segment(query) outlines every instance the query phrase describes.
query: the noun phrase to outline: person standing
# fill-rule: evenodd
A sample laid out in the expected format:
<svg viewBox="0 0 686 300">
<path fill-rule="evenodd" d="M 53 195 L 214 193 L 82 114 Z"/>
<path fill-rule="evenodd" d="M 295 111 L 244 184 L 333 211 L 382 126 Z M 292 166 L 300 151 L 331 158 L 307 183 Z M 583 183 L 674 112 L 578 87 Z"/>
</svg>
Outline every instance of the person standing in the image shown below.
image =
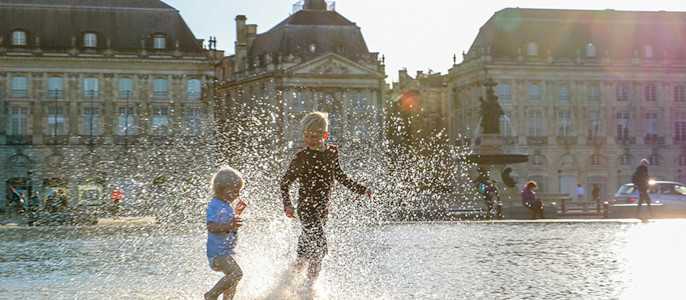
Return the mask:
<svg viewBox="0 0 686 300">
<path fill-rule="evenodd" d="M 371 198 L 372 190 L 350 179 L 341 167 L 340 158 L 340 151 L 338 147 L 324 142 L 328 135 L 328 114 L 324 112 L 311 112 L 301 120 L 301 129 L 306 146 L 295 154 L 281 182 L 280 186 L 284 210 L 288 218 L 293 218 L 297 215 L 300 221 L 302 230 L 298 240 L 297 249 L 297 257 L 295 267 L 296 274 L 307 267 L 305 286 L 305 293 L 309 295 L 313 292 L 312 288 L 321 270 L 323 258 L 328 251 L 325 227 L 329 211 L 329 205 L 335 180 L 354 192 Z M 296 206 L 291 202 L 289 190 L 291 184 L 297 180 L 300 182 Z"/>
<path fill-rule="evenodd" d="M 581 184 L 577 184 L 576 193 L 577 191 L 577 200 L 580 202 L 584 201 L 584 198 L 585 190 L 582 186 Z"/>
<path fill-rule="evenodd" d="M 537 197 L 534 191 L 536 189 L 538 189 L 537 183 L 534 181 L 530 181 L 525 185 L 525 189 L 521 193 L 523 206 L 528 207 L 532 212 L 532 219 L 536 219 L 539 217 L 544 219 L 543 206 L 544 204 L 541 199 Z"/>
<path fill-rule="evenodd" d="M 487 219 L 492 220 L 495 214 L 493 212 L 494 205 L 496 201 L 499 202 L 500 200 L 499 189 L 498 191 L 497 184 L 498 184 L 497 180 L 492 180 L 491 182 L 487 182 L 487 184 L 484 190 L 484 200 L 487 207 L 487 211 L 486 215 Z"/>
<path fill-rule="evenodd" d="M 649 163 L 647 159 L 641 159 L 640 164 L 632 176 L 632 182 L 638 190 L 639 194 L 639 199 L 636 212 L 636 217 L 640 219 L 640 211 L 642 203 L 645 202 L 648 208 L 649 213 L 650 217 L 653 217 L 653 214 L 651 206 L 651 200 L 647 190 L 650 188 L 650 178 L 648 168 Z"/>
<path fill-rule="evenodd" d="M 111 201 L 114 205 L 113 211 L 113 215 L 116 217 L 119 216 L 120 211 L 121 207 L 121 202 L 124 201 L 124 196 L 122 191 L 117 187 L 115 187 L 115 189 L 112 193 L 111 197 Z"/>
<path fill-rule="evenodd" d="M 50 195 L 46 198 L 45 209 L 48 213 L 55 213 L 56 211 L 55 209 L 58 197 L 57 194 L 57 190 L 53 189 L 50 193 Z"/>
<path fill-rule="evenodd" d="M 67 212 L 68 208 L 68 198 L 64 190 L 59 190 L 58 198 L 59 204 L 58 202 L 60 212 L 65 213 Z"/>
<path fill-rule="evenodd" d="M 592 195 L 592 200 L 596 202 L 598 212 L 600 212 L 600 207 L 601 207 L 600 203 L 599 194 L 600 191 L 597 185 L 598 184 L 593 184 L 591 193 Z"/>
</svg>

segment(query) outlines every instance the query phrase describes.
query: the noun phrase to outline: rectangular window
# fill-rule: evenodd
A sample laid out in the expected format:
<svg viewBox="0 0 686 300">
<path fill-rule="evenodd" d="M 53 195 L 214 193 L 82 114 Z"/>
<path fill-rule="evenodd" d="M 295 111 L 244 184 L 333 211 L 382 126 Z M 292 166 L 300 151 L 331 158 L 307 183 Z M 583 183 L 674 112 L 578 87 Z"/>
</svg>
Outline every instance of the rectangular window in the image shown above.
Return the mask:
<svg viewBox="0 0 686 300">
<path fill-rule="evenodd" d="M 621 85 L 617 86 L 617 101 L 620 102 L 627 102 L 629 98 L 628 87 L 625 85 Z"/>
<path fill-rule="evenodd" d="M 9 134 L 16 136 L 22 136 L 27 134 L 28 114 L 28 108 L 24 107 L 10 107 L 10 115 Z"/>
<path fill-rule="evenodd" d="M 120 78 L 118 83 L 119 97 L 122 98 L 129 98 L 132 96 L 133 86 L 133 80 L 130 78 Z"/>
<path fill-rule="evenodd" d="M 153 110 L 152 126 L 151 131 L 153 135 L 165 135 L 169 133 L 169 126 L 168 121 L 169 113 L 169 109 L 165 107 L 154 107 Z"/>
<path fill-rule="evenodd" d="M 201 81 L 198 79 L 191 79 L 187 81 L 187 94 L 188 98 L 195 99 L 201 98 Z"/>
<path fill-rule="evenodd" d="M 50 77 L 48 80 L 48 96 L 51 97 L 62 97 L 63 93 L 63 79 L 60 77 Z"/>
<path fill-rule="evenodd" d="M 623 140 L 626 139 L 629 139 L 629 121 L 630 123 L 629 115 L 631 115 L 627 112 L 621 112 L 616 114 L 617 124 L 616 138 Z"/>
<path fill-rule="evenodd" d="M 167 95 L 167 80 L 165 79 L 154 79 L 153 84 L 153 96 L 156 97 L 166 97 Z"/>
<path fill-rule="evenodd" d="M 66 134 L 65 126 L 64 113 L 64 107 L 49 107 L 48 110 L 48 118 L 47 135 L 62 135 Z"/>
<path fill-rule="evenodd" d="M 568 102 L 570 101 L 570 97 L 569 86 L 567 85 L 560 85 L 558 88 L 558 100 L 561 101 Z"/>
<path fill-rule="evenodd" d="M 98 78 L 92 77 L 88 77 L 84 79 L 84 84 L 83 89 L 84 93 L 84 97 L 96 97 L 98 94 L 99 85 L 98 84 Z"/>
<path fill-rule="evenodd" d="M 644 45 L 644 57 L 647 58 L 652 58 L 653 56 L 653 46 L 648 44 L 649 45 Z"/>
<path fill-rule="evenodd" d="M 353 102 L 353 107 L 357 109 L 362 109 L 366 107 L 367 101 L 365 93 L 361 92 L 355 92 Z"/>
<path fill-rule="evenodd" d="M 499 117 L 499 126 L 500 132 L 502 137 L 507 138 L 514 137 L 514 131 L 510 120 L 511 120 L 508 116 L 512 114 L 510 113 L 505 112 L 505 114 Z"/>
<path fill-rule="evenodd" d="M 27 87 L 28 81 L 27 83 L 27 78 L 22 76 L 17 76 L 12 78 L 12 95 L 16 97 L 23 97 L 27 96 Z"/>
<path fill-rule="evenodd" d="M 195 136 L 202 134 L 201 119 L 201 108 L 190 108 L 186 110 L 186 119 L 187 123 L 186 126 L 187 134 Z"/>
<path fill-rule="evenodd" d="M 599 102 L 600 100 L 600 90 L 598 85 L 592 85 L 588 86 L 588 100 L 591 102 Z"/>
<path fill-rule="evenodd" d="M 534 84 L 529 86 L 529 100 L 532 101 L 540 101 L 541 99 L 540 90 L 540 86 L 536 84 Z"/>
<path fill-rule="evenodd" d="M 153 41 L 153 45 L 154 49 L 165 49 L 166 47 L 166 40 L 165 36 L 162 36 L 158 35 L 154 37 Z"/>
<path fill-rule="evenodd" d="M 303 109 L 305 109 L 306 105 L 306 96 L 305 92 L 296 92 L 294 96 L 294 108 Z"/>
<path fill-rule="evenodd" d="M 649 85 L 645 86 L 645 101 L 650 102 L 655 102 L 656 100 L 656 87 L 653 85 Z"/>
<path fill-rule="evenodd" d="M 648 139 L 652 138 L 656 139 L 658 134 L 658 114 L 654 112 L 647 112 L 649 113 L 645 113 L 645 122 L 646 120 L 645 126 L 646 134 Z"/>
<path fill-rule="evenodd" d="M 510 101 L 511 99 L 511 86 L 508 84 L 500 84 L 499 87 L 499 99 L 505 101 Z"/>
<path fill-rule="evenodd" d="M 676 86 L 674 89 L 674 101 L 677 102 L 686 102 L 686 92 L 684 86 Z"/>
<path fill-rule="evenodd" d="M 86 135 L 99 135 L 99 108 L 95 107 L 84 107 L 82 116 L 83 120 L 82 124 L 83 126 L 83 133 Z"/>
<path fill-rule="evenodd" d="M 598 137 L 598 134 L 600 130 L 600 113 L 597 111 L 590 111 L 592 112 L 588 112 L 588 136 L 591 137 Z"/>
<path fill-rule="evenodd" d="M 128 135 L 135 134 L 134 129 L 134 113 L 132 108 L 128 108 L 120 107 L 118 115 L 118 135 Z"/>
<path fill-rule="evenodd" d="M 85 33 L 84 36 L 84 47 L 89 47 L 89 48 L 93 47 L 97 47 L 97 35 L 94 33 Z"/>
<path fill-rule="evenodd" d="M 570 133 L 571 127 L 571 113 L 568 111 L 562 111 L 558 112 L 558 136 L 565 137 L 570 136 L 571 132 Z"/>
<path fill-rule="evenodd" d="M 678 113 L 675 117 L 675 140 L 680 142 L 682 144 L 686 143 L 686 113 Z"/>
<path fill-rule="evenodd" d="M 542 112 L 538 111 L 531 111 L 533 112 L 529 112 L 529 136 L 534 137 L 542 137 L 544 136 L 543 131 L 543 123 Z"/>
<path fill-rule="evenodd" d="M 12 34 L 12 45 L 17 46 L 25 46 L 27 43 L 26 32 L 22 31 L 13 31 Z"/>
</svg>

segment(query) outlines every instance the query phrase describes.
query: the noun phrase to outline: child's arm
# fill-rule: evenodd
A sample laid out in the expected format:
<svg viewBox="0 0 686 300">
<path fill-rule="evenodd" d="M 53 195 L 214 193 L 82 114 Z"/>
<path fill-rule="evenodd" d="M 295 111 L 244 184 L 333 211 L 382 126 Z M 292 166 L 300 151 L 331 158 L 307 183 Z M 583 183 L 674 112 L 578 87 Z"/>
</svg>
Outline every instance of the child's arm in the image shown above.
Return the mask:
<svg viewBox="0 0 686 300">
<path fill-rule="evenodd" d="M 229 222 L 223 223 L 207 222 L 207 228 L 208 232 L 215 233 L 226 233 L 231 232 L 237 228 L 242 226 L 242 221 L 240 217 L 233 217 Z"/>
<path fill-rule="evenodd" d="M 342 169 L 340 162 L 340 152 L 336 151 L 336 156 L 333 162 L 334 166 L 334 175 L 337 181 L 338 181 L 346 187 L 352 191 L 358 194 L 363 194 L 371 198 L 372 193 L 371 189 L 368 188 L 356 182 L 348 177 L 346 173 Z"/>
<path fill-rule="evenodd" d="M 301 172 L 301 168 L 299 166 L 297 154 L 296 154 L 290 164 L 284 176 L 281 181 L 280 186 L 282 200 L 287 217 L 292 218 L 294 213 L 294 209 L 291 201 L 289 192 L 290 186 L 297 178 L 298 174 Z"/>
</svg>

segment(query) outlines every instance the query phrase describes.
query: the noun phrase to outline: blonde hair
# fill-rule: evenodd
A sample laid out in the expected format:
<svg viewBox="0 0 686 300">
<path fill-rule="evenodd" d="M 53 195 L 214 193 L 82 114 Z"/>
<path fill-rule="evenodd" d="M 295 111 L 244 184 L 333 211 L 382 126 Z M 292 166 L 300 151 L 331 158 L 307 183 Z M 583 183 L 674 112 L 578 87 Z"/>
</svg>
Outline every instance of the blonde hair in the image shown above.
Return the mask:
<svg viewBox="0 0 686 300">
<path fill-rule="evenodd" d="M 303 118 L 300 123 L 301 125 L 301 129 L 303 133 L 308 132 L 316 132 L 323 133 L 328 131 L 328 113 L 324 112 L 316 111 L 310 113 Z"/>
<path fill-rule="evenodd" d="M 236 192 L 240 192 L 244 185 L 241 173 L 235 169 L 225 165 L 221 167 L 213 177 L 212 180 L 212 192 L 215 194 L 229 190 Z"/>
</svg>

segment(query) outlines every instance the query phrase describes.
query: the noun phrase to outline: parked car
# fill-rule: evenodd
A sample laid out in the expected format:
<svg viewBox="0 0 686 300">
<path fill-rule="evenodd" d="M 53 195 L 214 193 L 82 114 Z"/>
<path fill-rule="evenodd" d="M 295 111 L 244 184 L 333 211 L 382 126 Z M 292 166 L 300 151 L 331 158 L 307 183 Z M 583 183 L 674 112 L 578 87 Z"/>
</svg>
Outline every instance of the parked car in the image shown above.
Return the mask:
<svg viewBox="0 0 686 300">
<path fill-rule="evenodd" d="M 649 195 L 653 204 L 663 204 L 665 214 L 670 215 L 677 215 L 686 216 L 686 184 L 672 181 L 651 181 L 649 191 Z M 613 203 L 616 204 L 637 204 L 639 199 L 639 194 L 634 184 L 630 183 L 622 185 L 614 196 Z"/>
</svg>

